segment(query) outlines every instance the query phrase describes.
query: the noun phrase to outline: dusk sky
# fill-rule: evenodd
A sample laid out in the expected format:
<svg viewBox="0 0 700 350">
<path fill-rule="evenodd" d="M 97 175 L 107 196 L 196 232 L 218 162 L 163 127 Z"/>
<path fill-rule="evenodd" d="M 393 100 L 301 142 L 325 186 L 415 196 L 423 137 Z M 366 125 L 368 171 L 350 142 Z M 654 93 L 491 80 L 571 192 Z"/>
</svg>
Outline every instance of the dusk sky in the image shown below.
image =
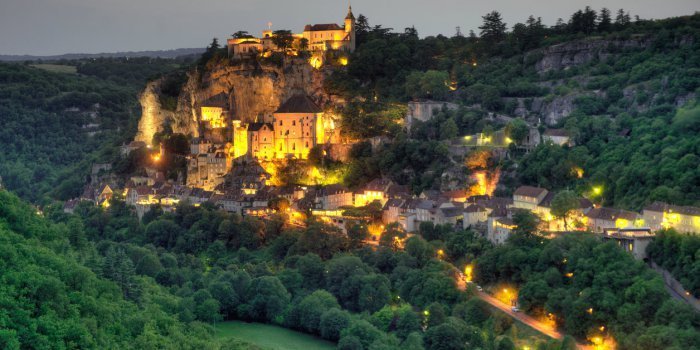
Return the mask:
<svg viewBox="0 0 700 350">
<path fill-rule="evenodd" d="M 246 30 L 257 36 L 271 21 L 274 29 L 289 29 L 299 33 L 307 23 L 342 23 L 347 7 L 347 1 L 312 0 L 305 1 L 171 0 L 0 0 L 0 54 L 50 55 L 68 53 L 89 53 L 169 49 L 191 47 L 205 47 L 214 36 L 223 41 L 236 30 Z M 691 14 L 700 9 L 699 0 L 604 0 L 579 1 L 549 0 L 512 1 L 500 0 L 480 1 L 468 0 L 352 0 L 355 15 L 363 14 L 368 17 L 371 25 L 379 24 L 397 29 L 415 26 L 421 36 L 440 34 L 453 35 L 458 25 L 466 35 L 470 29 L 478 31 L 482 15 L 492 10 L 499 10 L 510 27 L 517 22 L 524 22 L 528 15 L 540 16 L 546 24 L 551 25 L 560 17 L 566 20 L 575 10 L 588 5 L 597 10 L 605 6 L 616 12 L 619 7 L 643 18 L 661 18 Z"/>
</svg>

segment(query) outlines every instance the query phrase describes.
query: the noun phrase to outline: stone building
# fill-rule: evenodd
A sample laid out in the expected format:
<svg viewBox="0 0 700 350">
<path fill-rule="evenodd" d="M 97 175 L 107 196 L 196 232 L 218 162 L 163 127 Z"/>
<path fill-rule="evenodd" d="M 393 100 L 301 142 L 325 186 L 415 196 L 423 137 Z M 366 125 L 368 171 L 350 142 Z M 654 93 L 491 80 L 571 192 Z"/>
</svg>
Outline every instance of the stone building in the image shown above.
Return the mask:
<svg viewBox="0 0 700 350">
<path fill-rule="evenodd" d="M 356 31 L 355 18 L 350 7 L 344 21 L 344 25 L 340 27 L 337 23 L 306 25 L 302 33 L 298 33 L 292 34 L 293 41 L 292 46 L 292 50 L 300 49 L 303 39 L 306 44 L 306 49 L 314 53 L 314 57 L 321 62 L 323 61 L 323 53 L 331 51 L 340 52 L 353 52 L 356 47 Z M 228 52 L 230 57 L 239 59 L 278 50 L 273 40 L 275 34 L 271 28 L 262 32 L 262 36 L 258 38 L 252 36 L 237 38 L 231 38 L 227 40 Z"/>
<path fill-rule="evenodd" d="M 261 160 L 288 159 L 307 159 L 310 151 L 314 146 L 339 142 L 340 137 L 339 130 L 330 116 L 325 116 L 322 110 L 306 95 L 294 95 L 285 102 L 264 122 L 244 123 L 237 121 L 233 121 L 234 129 L 233 134 L 233 158 L 242 160 L 251 158 Z"/>
</svg>

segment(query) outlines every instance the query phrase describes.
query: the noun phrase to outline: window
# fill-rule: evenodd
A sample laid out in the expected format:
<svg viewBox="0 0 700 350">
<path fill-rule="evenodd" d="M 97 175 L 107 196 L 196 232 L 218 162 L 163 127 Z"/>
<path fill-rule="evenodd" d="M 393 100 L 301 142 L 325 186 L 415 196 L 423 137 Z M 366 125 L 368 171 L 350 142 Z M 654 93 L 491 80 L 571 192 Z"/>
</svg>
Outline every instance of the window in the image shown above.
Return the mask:
<svg viewBox="0 0 700 350">
<path fill-rule="evenodd" d="M 280 127 L 281 126 L 283 125 L 283 121 L 281 119 L 279 122 Z"/>
<path fill-rule="evenodd" d="M 296 121 L 292 121 L 292 126 L 296 126 Z"/>
</svg>

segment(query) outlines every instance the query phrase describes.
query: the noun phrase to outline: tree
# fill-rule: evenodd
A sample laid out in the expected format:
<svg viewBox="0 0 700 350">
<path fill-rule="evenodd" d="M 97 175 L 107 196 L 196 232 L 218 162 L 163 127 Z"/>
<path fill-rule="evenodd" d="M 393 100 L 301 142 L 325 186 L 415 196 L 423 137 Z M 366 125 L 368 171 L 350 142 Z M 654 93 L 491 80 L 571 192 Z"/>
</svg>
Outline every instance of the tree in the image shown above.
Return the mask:
<svg viewBox="0 0 700 350">
<path fill-rule="evenodd" d="M 244 38 L 253 38 L 252 34 L 251 36 L 247 31 L 238 31 L 233 34 L 232 35 L 233 38 L 239 38 L 237 39 Z"/>
<path fill-rule="evenodd" d="M 318 290 L 305 297 L 297 304 L 292 309 L 292 313 L 296 313 L 299 318 L 297 327 L 306 331 L 306 332 L 319 334 L 322 315 L 331 309 L 336 309 L 340 308 L 339 304 L 334 296 L 325 290 Z"/>
<path fill-rule="evenodd" d="M 449 323 L 444 323 L 438 326 L 429 328 L 425 335 L 424 339 L 426 350 L 462 350 L 466 348 L 462 342 L 463 336 L 453 324 Z"/>
<path fill-rule="evenodd" d="M 347 230 L 347 235 L 349 240 L 350 248 L 352 249 L 361 247 L 363 241 L 369 238 L 370 234 L 369 233 L 367 225 L 362 224 L 358 222 L 354 222 Z"/>
<path fill-rule="evenodd" d="M 346 343 L 345 339 L 349 337 L 353 337 L 359 340 L 360 343 L 363 348 L 368 349 L 371 344 L 382 336 L 382 332 L 378 330 L 375 326 L 364 320 L 360 319 L 353 320 L 349 327 L 342 331 L 341 339 L 338 348 L 340 349 L 346 347 L 341 347 L 341 344 Z"/>
<path fill-rule="evenodd" d="M 340 337 L 342 331 L 347 328 L 351 321 L 350 315 L 345 311 L 341 310 L 338 308 L 332 308 L 327 311 L 321 316 L 320 327 L 320 333 L 323 338 L 333 341 L 337 341 Z"/>
<path fill-rule="evenodd" d="M 530 236 L 538 232 L 539 220 L 538 216 L 534 214 L 528 210 L 517 210 L 513 215 L 513 221 L 516 226 L 515 235 L 524 236 Z"/>
<path fill-rule="evenodd" d="M 612 22 L 610 10 L 604 7 L 600 10 L 598 20 L 598 26 L 597 28 L 599 32 L 607 32 L 611 30 L 612 26 Z"/>
<path fill-rule="evenodd" d="M 448 140 L 454 138 L 458 136 L 458 126 L 453 118 L 449 118 L 440 125 L 440 140 Z"/>
<path fill-rule="evenodd" d="M 506 125 L 505 132 L 508 137 L 516 144 L 521 145 L 529 133 L 529 128 L 527 124 L 521 119 L 513 119 Z"/>
<path fill-rule="evenodd" d="M 301 38 L 299 42 L 299 50 L 303 51 L 307 51 L 309 47 L 309 40 L 305 38 Z"/>
<path fill-rule="evenodd" d="M 293 36 L 290 30 L 277 30 L 273 32 L 272 41 L 277 47 L 279 49 L 284 51 L 291 47 L 294 40 Z"/>
<path fill-rule="evenodd" d="M 629 25 L 631 21 L 629 12 L 625 12 L 624 9 L 618 9 L 615 21 L 615 26 L 619 28 L 623 28 Z"/>
<path fill-rule="evenodd" d="M 578 196 L 572 191 L 568 190 L 564 190 L 556 194 L 552 200 L 551 207 L 551 212 L 553 216 L 563 219 L 565 225 L 565 229 L 569 230 L 568 229 L 568 223 L 567 218 L 569 214 L 576 210 L 580 208 L 580 200 Z"/>
<path fill-rule="evenodd" d="M 503 21 L 501 15 L 498 11 L 493 11 L 483 16 L 482 15 L 483 23 L 479 28 L 481 30 L 480 35 L 482 39 L 489 43 L 497 43 L 501 41 L 505 38 L 505 33 L 507 26 Z"/>
<path fill-rule="evenodd" d="M 261 321 L 271 321 L 282 314 L 282 312 L 287 306 L 290 300 L 290 296 L 284 286 L 277 277 L 271 276 L 264 276 L 253 279 L 250 284 L 246 293 L 246 299 L 247 303 L 239 306 L 239 312 L 245 317 L 252 320 Z"/>
</svg>

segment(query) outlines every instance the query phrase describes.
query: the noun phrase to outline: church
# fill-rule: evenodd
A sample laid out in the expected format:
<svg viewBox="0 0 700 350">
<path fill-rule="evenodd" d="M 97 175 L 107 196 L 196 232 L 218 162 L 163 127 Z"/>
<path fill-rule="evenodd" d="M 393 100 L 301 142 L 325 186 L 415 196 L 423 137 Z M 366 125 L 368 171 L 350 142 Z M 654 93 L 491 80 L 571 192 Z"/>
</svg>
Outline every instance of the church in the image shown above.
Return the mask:
<svg viewBox="0 0 700 350">
<path fill-rule="evenodd" d="M 292 48 L 298 50 L 302 48 L 302 42 L 304 42 L 306 49 L 314 53 L 321 53 L 329 51 L 346 52 L 354 52 L 356 45 L 356 29 L 355 18 L 352 12 L 352 8 L 350 6 L 342 27 L 336 23 L 324 24 L 305 25 L 303 32 L 292 34 L 293 40 Z M 230 57 L 239 59 L 245 57 L 255 56 L 267 52 L 279 51 L 273 41 L 274 32 L 271 28 L 262 32 L 262 37 L 256 38 L 251 36 L 238 38 L 231 38 L 227 40 L 228 53 Z"/>
<path fill-rule="evenodd" d="M 335 122 L 331 116 L 327 115 L 305 94 L 297 94 L 287 100 L 270 116 L 261 121 L 249 123 L 243 123 L 239 120 L 233 120 L 233 132 L 232 159 L 248 159 L 253 158 L 259 160 L 292 159 L 307 159 L 310 151 L 314 146 L 339 142 L 340 136 L 340 129 L 335 127 Z"/>
</svg>

